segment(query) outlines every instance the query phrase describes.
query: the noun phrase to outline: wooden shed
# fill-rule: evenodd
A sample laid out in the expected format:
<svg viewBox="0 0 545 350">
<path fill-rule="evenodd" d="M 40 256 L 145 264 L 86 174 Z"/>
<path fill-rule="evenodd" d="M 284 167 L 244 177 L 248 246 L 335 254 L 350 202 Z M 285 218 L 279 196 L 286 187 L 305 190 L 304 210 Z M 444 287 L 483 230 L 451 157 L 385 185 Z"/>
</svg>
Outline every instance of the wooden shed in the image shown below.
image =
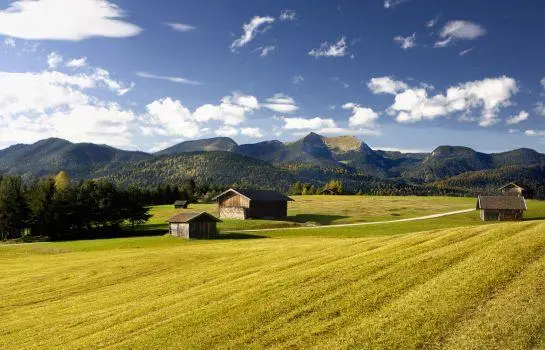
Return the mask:
<svg viewBox="0 0 545 350">
<path fill-rule="evenodd" d="M 524 188 L 515 183 L 510 183 L 500 188 L 500 190 L 504 196 L 517 196 L 522 197 L 524 193 Z"/>
<path fill-rule="evenodd" d="M 173 236 L 189 239 L 190 238 L 209 238 L 217 233 L 217 223 L 222 221 L 204 211 L 200 213 L 181 213 L 174 216 L 167 220 L 169 224 L 169 234 Z"/>
<path fill-rule="evenodd" d="M 275 219 L 287 217 L 287 202 L 294 200 L 278 191 L 246 189 L 237 189 L 231 188 L 212 199 L 218 201 L 219 215 L 221 219 L 238 219 L 261 218 L 273 218 Z"/>
<path fill-rule="evenodd" d="M 523 220 L 523 215 L 527 208 L 525 199 L 521 196 L 504 195 L 504 196 L 478 196 L 477 208 L 480 212 L 480 216 L 483 221 L 519 221 Z"/>
<path fill-rule="evenodd" d="M 174 203 L 175 210 L 176 209 L 186 209 L 188 207 L 189 203 L 189 201 L 185 200 L 176 200 Z"/>
</svg>

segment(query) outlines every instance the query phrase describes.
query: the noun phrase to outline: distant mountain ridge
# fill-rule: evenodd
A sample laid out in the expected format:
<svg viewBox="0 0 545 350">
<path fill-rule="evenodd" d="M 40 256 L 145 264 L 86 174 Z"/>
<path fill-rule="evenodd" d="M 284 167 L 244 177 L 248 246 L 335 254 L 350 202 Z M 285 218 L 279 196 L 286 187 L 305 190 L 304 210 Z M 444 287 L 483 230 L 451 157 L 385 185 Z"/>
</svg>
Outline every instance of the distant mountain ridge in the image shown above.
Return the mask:
<svg viewBox="0 0 545 350">
<path fill-rule="evenodd" d="M 496 177 L 501 178 L 502 169 L 508 167 L 510 173 L 518 169 L 545 165 L 545 155 L 531 149 L 523 148 L 506 152 L 486 154 L 467 147 L 455 146 L 440 146 L 430 153 L 408 153 L 374 150 L 356 136 L 327 137 L 311 133 L 294 142 L 285 143 L 275 140 L 239 145 L 229 137 L 221 137 L 183 142 L 153 154 L 121 150 L 110 146 L 87 143 L 74 143 L 54 138 L 42 140 L 30 145 L 17 144 L 0 151 L 0 174 L 19 174 L 29 178 L 53 174 L 63 169 L 76 179 L 99 177 L 118 177 L 122 183 L 131 183 L 131 173 L 144 172 L 156 183 L 162 180 L 153 175 L 153 169 L 157 167 L 157 173 L 167 173 L 169 168 L 178 172 L 168 177 L 175 179 L 197 175 L 191 169 L 177 164 L 182 161 L 189 162 L 201 170 L 197 176 L 206 177 L 213 181 L 214 176 L 229 180 L 236 178 L 237 171 L 248 177 L 252 170 L 264 176 L 277 170 L 290 169 L 296 173 L 279 173 L 283 183 L 290 181 L 325 181 L 333 174 L 347 174 L 399 181 L 416 184 L 429 184 L 473 172 L 493 170 Z M 236 170 L 228 162 L 237 163 Z M 209 169 L 203 168 L 201 164 L 209 164 Z M 213 161 L 220 158 L 225 163 Z M 143 179 L 141 173 L 137 179 Z"/>
</svg>

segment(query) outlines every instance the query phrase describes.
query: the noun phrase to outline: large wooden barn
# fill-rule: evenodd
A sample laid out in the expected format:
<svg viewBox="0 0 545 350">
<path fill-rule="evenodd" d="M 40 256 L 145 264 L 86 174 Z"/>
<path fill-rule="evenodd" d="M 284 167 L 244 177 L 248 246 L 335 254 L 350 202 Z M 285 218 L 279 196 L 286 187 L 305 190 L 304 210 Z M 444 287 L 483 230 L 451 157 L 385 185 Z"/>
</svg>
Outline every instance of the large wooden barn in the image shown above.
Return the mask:
<svg viewBox="0 0 545 350">
<path fill-rule="evenodd" d="M 480 216 L 483 221 L 519 221 L 523 220 L 523 215 L 527 208 L 526 202 L 523 196 L 505 195 L 500 196 L 478 196 L 477 208 L 480 212 Z"/>
<path fill-rule="evenodd" d="M 169 224 L 169 231 L 170 235 L 183 238 L 209 238 L 217 233 L 217 223 L 222 221 L 204 211 L 200 213 L 181 213 L 174 216 L 167 220 Z"/>
<path fill-rule="evenodd" d="M 261 218 L 283 218 L 287 217 L 287 202 L 294 200 L 278 191 L 245 189 L 236 189 L 232 188 L 224 192 L 214 198 L 218 203 L 219 215 L 221 219 L 238 219 Z"/>
</svg>

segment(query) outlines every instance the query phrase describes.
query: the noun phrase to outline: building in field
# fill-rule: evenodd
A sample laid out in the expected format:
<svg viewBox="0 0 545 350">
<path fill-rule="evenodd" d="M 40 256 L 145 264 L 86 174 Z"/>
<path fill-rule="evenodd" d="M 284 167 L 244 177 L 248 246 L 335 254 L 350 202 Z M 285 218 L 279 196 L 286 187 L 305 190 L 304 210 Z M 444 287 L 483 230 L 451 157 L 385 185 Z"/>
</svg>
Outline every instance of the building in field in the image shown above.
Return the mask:
<svg viewBox="0 0 545 350">
<path fill-rule="evenodd" d="M 174 216 L 167 220 L 169 224 L 169 234 L 173 236 L 189 239 L 190 238 L 209 238 L 216 234 L 217 234 L 217 223 L 222 221 L 204 211 L 200 213 L 181 213 Z"/>
<path fill-rule="evenodd" d="M 527 208 L 526 202 L 523 196 L 507 195 L 501 196 L 478 196 L 477 210 L 480 210 L 480 216 L 483 221 L 519 221 L 523 220 L 523 215 Z"/>
<path fill-rule="evenodd" d="M 520 186 L 515 183 L 510 183 L 500 188 L 500 190 L 504 196 L 515 196 L 522 197 L 524 194 L 524 188 Z"/>
<path fill-rule="evenodd" d="M 287 205 L 288 201 L 293 201 L 293 199 L 277 191 L 245 189 L 237 189 L 231 188 L 212 199 L 218 202 L 219 213 L 220 219 L 235 219 L 264 218 L 283 218 L 287 217 Z"/>
<path fill-rule="evenodd" d="M 188 205 L 189 205 L 189 201 L 185 200 L 176 200 L 174 203 L 175 210 L 176 209 L 187 209 Z"/>
</svg>

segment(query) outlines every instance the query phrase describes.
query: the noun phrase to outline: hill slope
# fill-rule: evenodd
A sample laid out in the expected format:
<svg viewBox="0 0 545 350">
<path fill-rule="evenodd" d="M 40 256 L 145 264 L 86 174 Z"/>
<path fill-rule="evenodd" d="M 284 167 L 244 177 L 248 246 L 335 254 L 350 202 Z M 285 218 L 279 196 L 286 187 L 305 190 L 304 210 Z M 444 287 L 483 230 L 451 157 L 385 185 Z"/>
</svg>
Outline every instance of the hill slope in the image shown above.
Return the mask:
<svg viewBox="0 0 545 350">
<path fill-rule="evenodd" d="M 200 241 L 186 242 L 169 237 L 36 244 L 28 246 L 1 247 L 2 259 L 0 290 L 4 299 L 0 312 L 3 332 L 0 342 L 1 348 L 81 348 L 112 347 L 135 348 L 365 348 L 380 349 L 403 348 L 494 348 L 503 349 L 540 348 L 544 346 L 545 300 L 545 222 L 534 222 L 442 230 L 397 236 L 354 238 L 297 238 Z M 36 314 L 41 315 L 41 322 L 36 323 Z"/>
<path fill-rule="evenodd" d="M 189 152 L 206 151 L 219 151 L 232 152 L 236 151 L 238 146 L 236 142 L 230 138 L 226 137 L 216 137 L 207 139 L 186 141 L 175 145 L 161 151 L 155 153 L 155 155 L 171 155 Z"/>
</svg>

